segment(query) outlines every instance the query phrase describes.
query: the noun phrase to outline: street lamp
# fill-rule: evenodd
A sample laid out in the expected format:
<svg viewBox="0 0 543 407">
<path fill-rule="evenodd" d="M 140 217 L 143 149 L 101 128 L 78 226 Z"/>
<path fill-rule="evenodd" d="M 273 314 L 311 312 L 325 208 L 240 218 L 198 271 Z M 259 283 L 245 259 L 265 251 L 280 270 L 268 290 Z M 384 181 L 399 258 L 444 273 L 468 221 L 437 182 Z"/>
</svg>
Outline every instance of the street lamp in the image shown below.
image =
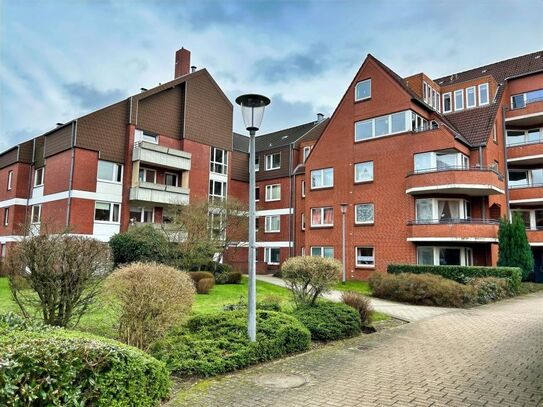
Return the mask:
<svg viewBox="0 0 543 407">
<path fill-rule="evenodd" d="M 251 94 L 247 94 L 236 97 L 236 103 L 241 106 L 242 115 L 245 126 L 250 134 L 249 181 L 249 221 L 248 230 L 249 234 L 248 263 L 248 275 L 249 279 L 248 290 L 248 334 L 250 341 L 256 342 L 256 238 L 256 219 L 255 196 L 255 138 L 256 132 L 260 127 L 262 121 L 265 108 L 271 102 L 269 98 L 261 95 Z"/>
<path fill-rule="evenodd" d="M 346 284 L 346 267 L 345 269 L 346 252 L 345 254 L 346 248 L 345 221 L 346 214 L 348 206 L 347 202 L 342 204 L 340 204 L 342 216 L 342 284 Z"/>
</svg>

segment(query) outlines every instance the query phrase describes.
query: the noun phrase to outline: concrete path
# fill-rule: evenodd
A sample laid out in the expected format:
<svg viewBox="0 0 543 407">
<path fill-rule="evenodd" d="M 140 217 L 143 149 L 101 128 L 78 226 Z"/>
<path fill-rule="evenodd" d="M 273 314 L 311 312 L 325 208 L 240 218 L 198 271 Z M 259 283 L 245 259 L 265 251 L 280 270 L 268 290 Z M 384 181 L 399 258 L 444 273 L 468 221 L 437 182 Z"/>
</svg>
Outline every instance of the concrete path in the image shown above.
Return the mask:
<svg viewBox="0 0 543 407">
<path fill-rule="evenodd" d="M 452 308 L 421 306 L 399 303 L 370 297 L 372 305 L 376 311 L 381 312 L 404 321 L 411 322 L 417 321 L 452 312 L 457 312 L 459 309 Z M 264 281 L 276 285 L 284 287 L 286 286 L 285 282 L 281 279 L 270 275 L 257 275 L 257 280 Z M 337 302 L 341 301 L 341 291 L 332 291 L 324 296 L 327 299 Z"/>
<path fill-rule="evenodd" d="M 326 346 L 309 352 L 214 379 L 203 381 L 170 402 L 170 406 L 301 407 L 333 406 L 338 407 L 379 406 L 541 406 L 543 402 L 543 292 L 471 309 L 448 313 L 374 334 L 361 336 Z M 289 384 L 299 385 L 293 388 L 283 388 Z"/>
</svg>

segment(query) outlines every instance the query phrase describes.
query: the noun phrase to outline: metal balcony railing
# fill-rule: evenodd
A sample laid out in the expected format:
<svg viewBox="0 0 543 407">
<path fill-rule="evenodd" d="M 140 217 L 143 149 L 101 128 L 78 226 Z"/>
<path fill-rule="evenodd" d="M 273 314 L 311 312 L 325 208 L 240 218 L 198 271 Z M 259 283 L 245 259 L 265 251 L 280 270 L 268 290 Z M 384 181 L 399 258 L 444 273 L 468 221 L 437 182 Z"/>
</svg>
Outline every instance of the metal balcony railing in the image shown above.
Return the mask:
<svg viewBox="0 0 543 407">
<path fill-rule="evenodd" d="M 499 224 L 499 220 L 493 219 L 469 218 L 442 218 L 440 219 L 420 219 L 412 220 L 408 221 L 407 225 L 429 225 L 452 224 L 474 224 L 495 225 Z"/>
<path fill-rule="evenodd" d="M 513 111 L 523 109 L 527 107 L 529 105 L 533 103 L 535 103 L 543 101 L 543 97 L 537 97 L 539 98 L 534 98 L 526 101 L 526 102 L 523 103 L 523 105 L 514 107 L 513 106 L 509 107 L 508 111 Z"/>
<path fill-rule="evenodd" d="M 504 178 L 502 174 L 500 174 L 494 166 L 485 167 L 479 166 L 445 166 L 443 167 L 436 167 L 417 170 L 411 171 L 407 173 L 408 178 L 410 176 L 423 174 L 430 173 L 442 172 L 453 171 L 471 171 L 488 172 L 492 172 L 497 175 L 499 180 L 503 180 Z"/>
</svg>

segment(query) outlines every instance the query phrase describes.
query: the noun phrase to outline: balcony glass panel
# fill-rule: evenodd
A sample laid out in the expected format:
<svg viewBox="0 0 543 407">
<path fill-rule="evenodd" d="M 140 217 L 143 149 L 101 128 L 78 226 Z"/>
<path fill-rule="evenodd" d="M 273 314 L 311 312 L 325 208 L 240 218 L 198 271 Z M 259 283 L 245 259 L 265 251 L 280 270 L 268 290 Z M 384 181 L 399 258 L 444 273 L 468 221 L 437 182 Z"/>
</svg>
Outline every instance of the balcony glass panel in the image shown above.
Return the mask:
<svg viewBox="0 0 543 407">
<path fill-rule="evenodd" d="M 513 172 L 509 172 L 509 185 L 513 187 L 517 187 L 528 186 L 528 172 L 526 171 L 511 171 Z"/>
</svg>

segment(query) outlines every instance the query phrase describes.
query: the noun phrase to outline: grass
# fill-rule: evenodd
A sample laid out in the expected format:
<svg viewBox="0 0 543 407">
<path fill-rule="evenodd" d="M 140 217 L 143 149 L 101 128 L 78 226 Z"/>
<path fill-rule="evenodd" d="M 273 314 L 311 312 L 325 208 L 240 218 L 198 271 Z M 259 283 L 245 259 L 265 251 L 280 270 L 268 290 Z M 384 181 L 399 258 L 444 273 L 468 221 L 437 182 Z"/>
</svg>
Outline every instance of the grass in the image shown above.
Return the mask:
<svg viewBox="0 0 543 407">
<path fill-rule="evenodd" d="M 342 284 L 342 282 L 338 282 L 333 289 L 339 291 L 353 291 L 365 295 L 371 295 L 372 293 L 368 283 L 369 282 L 357 280 L 349 280 Z"/>
<path fill-rule="evenodd" d="M 543 283 L 526 282 L 522 282 L 519 289 L 518 295 L 523 295 L 541 291 L 543 290 Z"/>
</svg>

